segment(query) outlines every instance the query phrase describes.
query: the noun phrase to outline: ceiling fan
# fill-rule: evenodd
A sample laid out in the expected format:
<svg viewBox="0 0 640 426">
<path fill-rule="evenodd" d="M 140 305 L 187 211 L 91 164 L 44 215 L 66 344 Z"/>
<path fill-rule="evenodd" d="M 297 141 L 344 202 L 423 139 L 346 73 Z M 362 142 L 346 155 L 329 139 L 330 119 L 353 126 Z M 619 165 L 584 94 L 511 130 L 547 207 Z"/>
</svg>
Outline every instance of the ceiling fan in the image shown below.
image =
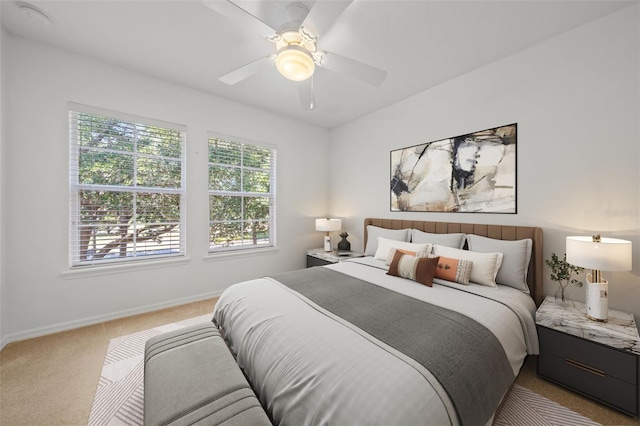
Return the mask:
<svg viewBox="0 0 640 426">
<path fill-rule="evenodd" d="M 301 101 L 304 109 L 315 109 L 313 90 L 313 75 L 317 66 L 346 75 L 374 86 L 380 85 L 386 77 L 386 71 L 340 55 L 318 49 L 318 42 L 321 35 L 325 33 L 353 0 L 316 0 L 310 11 L 304 4 L 294 1 L 286 6 L 287 21 L 278 27 L 274 28 L 230 0 L 204 1 L 205 5 L 242 27 L 256 32 L 267 40 L 275 44 L 275 52 L 233 70 L 218 79 L 224 83 L 232 85 L 244 80 L 275 64 L 278 71 L 287 79 L 297 82 Z"/>
</svg>

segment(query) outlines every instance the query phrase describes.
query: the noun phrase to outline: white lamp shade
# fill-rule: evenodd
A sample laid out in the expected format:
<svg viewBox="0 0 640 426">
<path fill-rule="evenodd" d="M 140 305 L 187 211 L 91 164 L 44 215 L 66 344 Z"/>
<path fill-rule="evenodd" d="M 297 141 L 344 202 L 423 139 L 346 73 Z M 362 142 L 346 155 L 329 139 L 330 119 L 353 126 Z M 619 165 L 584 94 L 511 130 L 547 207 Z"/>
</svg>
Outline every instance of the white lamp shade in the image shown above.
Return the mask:
<svg viewBox="0 0 640 426">
<path fill-rule="evenodd" d="M 566 238 L 566 258 L 567 262 L 573 265 L 589 269 L 601 271 L 628 271 L 632 269 L 632 244 L 630 241 L 611 238 L 601 238 L 601 242 L 594 242 L 592 237 L 584 236 L 570 236 Z"/>
<path fill-rule="evenodd" d="M 316 230 L 319 231 L 331 232 L 340 230 L 342 226 L 341 223 L 341 219 L 321 218 L 323 219 L 316 219 Z"/>
</svg>

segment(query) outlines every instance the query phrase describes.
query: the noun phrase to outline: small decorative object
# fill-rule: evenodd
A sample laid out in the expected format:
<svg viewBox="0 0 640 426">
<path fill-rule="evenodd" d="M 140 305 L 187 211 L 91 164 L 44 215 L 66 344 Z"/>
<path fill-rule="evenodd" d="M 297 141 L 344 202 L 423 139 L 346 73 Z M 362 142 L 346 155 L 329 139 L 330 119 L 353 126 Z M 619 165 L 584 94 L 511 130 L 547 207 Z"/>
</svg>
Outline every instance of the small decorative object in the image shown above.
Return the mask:
<svg viewBox="0 0 640 426">
<path fill-rule="evenodd" d="M 324 239 L 324 250 L 328 252 L 332 251 L 331 236 L 331 232 L 336 231 L 341 229 L 341 219 L 321 218 L 323 219 L 316 219 L 316 230 L 326 232 Z"/>
<path fill-rule="evenodd" d="M 569 284 L 573 284 L 580 288 L 584 283 L 572 277 L 575 272 L 577 274 L 583 271 L 583 268 L 572 265 L 566 261 L 566 253 L 561 261 L 555 253 L 552 253 L 551 258 L 544 261 L 551 271 L 550 277 L 552 281 L 558 282 L 559 287 L 555 294 L 556 303 L 563 304 L 565 303 L 565 289 Z"/>
<path fill-rule="evenodd" d="M 632 243 L 626 240 L 610 238 L 602 238 L 599 234 L 591 237 L 583 236 L 571 236 L 566 238 L 566 245 L 567 259 L 575 264 L 591 270 L 586 277 L 586 301 L 587 309 L 586 316 L 591 320 L 603 322 L 608 321 L 608 281 L 603 278 L 601 271 L 628 271 L 632 269 Z"/>
<path fill-rule="evenodd" d="M 346 232 L 344 231 L 340 234 L 339 234 L 342 239 L 338 243 L 337 247 L 339 251 L 350 251 L 351 249 L 350 243 L 347 239 L 348 235 L 350 235 Z"/>
</svg>

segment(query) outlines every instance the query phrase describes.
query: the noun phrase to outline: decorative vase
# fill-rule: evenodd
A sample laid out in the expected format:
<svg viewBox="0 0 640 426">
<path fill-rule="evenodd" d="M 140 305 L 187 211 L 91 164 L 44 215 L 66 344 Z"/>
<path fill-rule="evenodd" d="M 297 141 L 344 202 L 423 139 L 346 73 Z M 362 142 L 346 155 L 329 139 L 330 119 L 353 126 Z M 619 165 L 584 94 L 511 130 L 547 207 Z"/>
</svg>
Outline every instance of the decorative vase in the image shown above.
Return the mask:
<svg viewBox="0 0 640 426">
<path fill-rule="evenodd" d="M 348 235 L 346 232 L 340 233 L 340 237 L 343 239 L 338 243 L 337 247 L 339 251 L 350 251 L 350 242 L 346 239 Z"/>
<path fill-rule="evenodd" d="M 565 287 L 561 285 L 559 285 L 558 289 L 555 293 L 555 303 L 559 305 L 564 305 L 566 304 L 565 293 Z"/>
</svg>

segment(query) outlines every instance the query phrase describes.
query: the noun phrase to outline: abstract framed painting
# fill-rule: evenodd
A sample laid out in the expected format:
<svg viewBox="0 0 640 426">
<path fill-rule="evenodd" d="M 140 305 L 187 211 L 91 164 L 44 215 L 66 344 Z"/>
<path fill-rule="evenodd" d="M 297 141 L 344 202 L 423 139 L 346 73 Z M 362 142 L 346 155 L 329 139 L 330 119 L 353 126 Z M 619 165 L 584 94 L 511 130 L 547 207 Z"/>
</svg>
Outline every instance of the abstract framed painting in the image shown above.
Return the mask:
<svg viewBox="0 0 640 426">
<path fill-rule="evenodd" d="M 489 129 L 391 151 L 390 172 L 391 200 L 391 211 L 431 212 L 492 213 L 517 213 L 517 123 Z"/>
</svg>

